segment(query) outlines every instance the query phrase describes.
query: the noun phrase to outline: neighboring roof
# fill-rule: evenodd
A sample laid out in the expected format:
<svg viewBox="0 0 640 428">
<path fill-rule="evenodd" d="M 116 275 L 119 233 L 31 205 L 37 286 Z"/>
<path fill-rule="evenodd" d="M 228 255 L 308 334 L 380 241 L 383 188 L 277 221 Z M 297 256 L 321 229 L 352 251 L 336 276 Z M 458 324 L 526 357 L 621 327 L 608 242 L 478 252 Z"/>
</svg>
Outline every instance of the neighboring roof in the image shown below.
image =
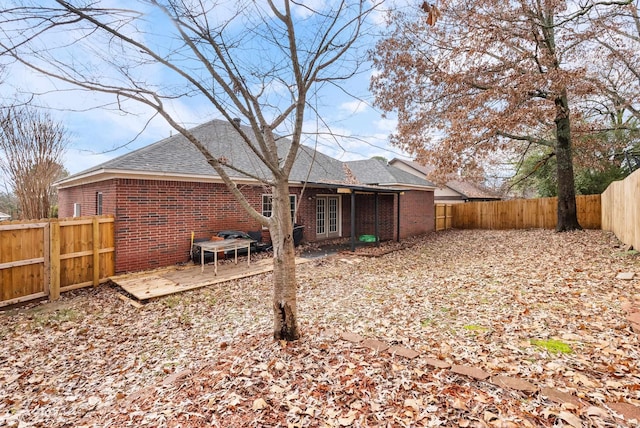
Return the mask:
<svg viewBox="0 0 640 428">
<path fill-rule="evenodd" d="M 0 212 L 0 220 L 4 220 L 12 218 L 10 217 L 12 216 L 3 212 Z"/>
<path fill-rule="evenodd" d="M 413 161 L 394 158 L 388 163 L 393 164 L 397 162 L 402 163 L 412 168 L 423 175 L 427 175 L 434 171 L 435 168 L 432 166 L 426 166 Z"/>
<path fill-rule="evenodd" d="M 453 180 L 446 182 L 446 186 L 468 199 L 501 199 L 501 197 L 493 192 L 477 184 L 466 181 L 458 180 Z M 395 158 L 390 161 L 390 164 L 398 163 L 402 163 L 414 169 L 416 172 L 425 176 L 434 171 L 435 167 L 422 165 L 414 161 L 404 160 Z"/>
<path fill-rule="evenodd" d="M 65 178 L 57 183 L 61 188 L 103 179 L 106 175 L 119 177 L 158 176 L 172 178 L 209 180 L 219 178 L 217 173 L 206 161 L 201 152 L 180 133 Z M 299 151 L 289 178 L 291 182 L 346 184 L 371 184 L 388 185 L 403 184 L 412 186 L 433 187 L 433 184 L 423 180 L 418 181 L 409 174 L 374 160 L 363 161 L 376 170 L 376 177 L 385 176 L 383 184 L 377 180 L 369 181 L 366 164 L 356 165 L 357 174 L 351 174 L 350 167 L 344 168 L 347 164 L 303 145 Z M 271 174 L 255 153 L 250 150 L 232 124 L 225 120 L 213 120 L 190 130 L 206 147 L 213 156 L 226 159 L 229 164 L 251 173 L 254 177 L 269 178 Z M 231 168 L 224 168 L 232 179 L 253 181 L 255 179 L 244 175 Z M 279 148 L 284 156 L 290 140 L 283 138 L 279 140 Z M 248 136 L 252 136 L 252 128 L 243 124 L 242 128 Z"/>
<path fill-rule="evenodd" d="M 452 189 L 470 199 L 501 199 L 501 197 L 490 191 L 486 189 L 482 189 L 480 186 L 467 182 L 454 180 L 447 182 L 447 186 Z"/>
<path fill-rule="evenodd" d="M 401 186 L 405 185 L 426 187 L 435 188 L 436 185 L 425 179 L 399 169 L 390 165 L 386 162 L 379 159 L 373 158 L 371 159 L 345 162 L 346 164 L 358 181 L 364 184 L 384 186 Z"/>
</svg>

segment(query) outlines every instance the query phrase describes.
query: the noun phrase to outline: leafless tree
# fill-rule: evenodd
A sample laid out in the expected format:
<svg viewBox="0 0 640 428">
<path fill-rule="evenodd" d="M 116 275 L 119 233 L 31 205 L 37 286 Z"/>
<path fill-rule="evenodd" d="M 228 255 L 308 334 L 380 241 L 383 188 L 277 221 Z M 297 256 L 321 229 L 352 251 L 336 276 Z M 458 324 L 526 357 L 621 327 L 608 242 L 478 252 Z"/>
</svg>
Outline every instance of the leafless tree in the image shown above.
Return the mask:
<svg viewBox="0 0 640 428">
<path fill-rule="evenodd" d="M 305 114 L 315 108 L 317 91 L 328 85 L 338 86 L 357 71 L 364 58 L 356 48 L 369 14 L 377 6 L 369 0 L 324 2 L 317 5 L 294 1 L 248 1 L 144 0 L 127 2 L 128 10 L 112 8 L 108 2 L 95 1 L 85 2 L 56 0 L 44 5 L 37 1 L 31 6 L 8 6 L 0 13 L 1 49 L 17 61 L 39 72 L 84 89 L 113 95 L 124 110 L 127 99 L 149 106 L 197 148 L 250 215 L 269 229 L 274 249 L 274 335 L 275 339 L 294 340 L 299 337 L 297 317 L 295 259 L 289 201 L 289 176 L 301 143 Z M 170 107 L 173 100 L 199 96 L 231 123 L 242 137 L 247 149 L 259 158 L 267 175 L 261 176 L 230 163 L 223 153 L 212 153 L 180 120 Z M 251 206 L 228 173 L 229 169 L 253 178 L 270 188 L 273 196 L 272 217 L 265 217 Z M 250 134 L 232 120 L 237 116 L 251 127 Z M 289 144 L 283 151 L 281 135 L 288 137 Z M 161 73 L 164 80 L 152 80 Z"/>
<path fill-rule="evenodd" d="M 18 200 L 20 217 L 24 219 L 35 219 L 46 218 L 50 216 L 52 206 L 55 202 L 55 192 L 52 185 L 61 175 L 64 170 L 62 162 L 68 140 L 66 131 L 62 124 L 53 120 L 50 115 L 28 107 L 11 107 L 0 110 L 0 168 L 8 180 Z"/>
</svg>

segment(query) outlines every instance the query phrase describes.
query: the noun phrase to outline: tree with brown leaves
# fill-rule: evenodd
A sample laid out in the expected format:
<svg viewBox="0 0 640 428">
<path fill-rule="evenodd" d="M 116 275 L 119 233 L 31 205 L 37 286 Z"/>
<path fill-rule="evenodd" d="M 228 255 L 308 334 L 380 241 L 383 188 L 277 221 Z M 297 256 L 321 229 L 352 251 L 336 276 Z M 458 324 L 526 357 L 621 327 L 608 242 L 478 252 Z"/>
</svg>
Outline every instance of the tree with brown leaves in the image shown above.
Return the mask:
<svg viewBox="0 0 640 428">
<path fill-rule="evenodd" d="M 413 154 L 420 162 L 433 164 L 441 175 L 462 171 L 478 165 L 480 160 L 491 154 L 509 151 L 522 152 L 535 145 L 551 148 L 557 162 L 558 192 L 558 231 L 580 229 L 576 213 L 573 165 L 573 134 L 578 131 L 577 124 L 588 124 L 577 104 L 601 93 L 594 81 L 594 71 L 587 66 L 590 49 L 594 48 L 593 31 L 604 23 L 596 20 L 606 17 L 605 22 L 611 23 L 613 17 L 620 18 L 631 1 L 562 1 L 558 0 L 497 2 L 488 0 L 457 1 L 451 0 L 428 5 L 412 13 L 397 13 L 391 17 L 389 35 L 378 43 L 372 56 L 377 73 L 370 83 L 377 105 L 387 112 L 397 112 L 399 122 L 391 143 Z"/>
</svg>

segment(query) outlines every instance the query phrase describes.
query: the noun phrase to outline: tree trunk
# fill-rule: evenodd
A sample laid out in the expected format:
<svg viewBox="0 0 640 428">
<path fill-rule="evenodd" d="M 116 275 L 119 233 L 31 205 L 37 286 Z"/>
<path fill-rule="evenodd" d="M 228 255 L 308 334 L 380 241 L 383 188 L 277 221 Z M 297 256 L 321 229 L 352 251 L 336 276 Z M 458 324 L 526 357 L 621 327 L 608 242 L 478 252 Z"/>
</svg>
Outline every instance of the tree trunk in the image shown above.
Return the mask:
<svg viewBox="0 0 640 428">
<path fill-rule="evenodd" d="M 577 219 L 577 215 L 573 166 L 573 161 L 572 146 L 570 128 L 570 116 L 566 90 L 565 88 L 555 100 L 556 112 L 555 122 L 556 126 L 557 139 L 556 146 L 558 199 L 557 214 L 557 222 L 556 231 L 560 232 L 565 231 L 582 229 Z"/>
<path fill-rule="evenodd" d="M 274 268 L 273 274 L 274 284 L 273 306 L 274 314 L 274 339 L 279 340 L 293 341 L 299 339 L 299 332 L 297 318 L 297 305 L 296 301 L 297 283 L 295 269 L 295 255 L 293 235 L 293 225 L 291 214 L 288 183 L 284 180 L 279 180 L 273 188 L 272 203 L 272 216 L 270 224 L 270 233 L 272 241 L 274 254 L 273 258 Z"/>
</svg>

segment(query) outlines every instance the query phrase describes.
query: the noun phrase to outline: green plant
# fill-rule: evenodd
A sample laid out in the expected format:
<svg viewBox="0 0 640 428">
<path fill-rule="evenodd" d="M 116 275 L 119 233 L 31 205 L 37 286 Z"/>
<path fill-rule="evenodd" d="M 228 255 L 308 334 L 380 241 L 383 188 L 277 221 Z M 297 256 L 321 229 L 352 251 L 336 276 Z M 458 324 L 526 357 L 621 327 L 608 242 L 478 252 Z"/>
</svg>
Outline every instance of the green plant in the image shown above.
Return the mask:
<svg viewBox="0 0 640 428">
<path fill-rule="evenodd" d="M 635 256 L 639 254 L 640 254 L 640 251 L 638 251 L 633 249 L 628 251 L 618 252 L 614 253 L 614 256 L 618 257 L 622 257 Z"/>
<path fill-rule="evenodd" d="M 180 298 L 176 296 L 168 296 L 163 300 L 163 304 L 168 308 L 175 308 L 180 302 Z"/>
<path fill-rule="evenodd" d="M 77 320 L 81 317 L 81 313 L 75 309 L 67 308 L 62 308 L 51 312 L 37 312 L 33 314 L 33 318 L 34 324 L 40 326 L 57 323 L 72 322 Z"/>
<path fill-rule="evenodd" d="M 467 325 L 463 326 L 464 329 L 470 331 L 486 331 L 490 330 L 486 327 L 480 325 L 470 324 L 472 325 Z"/>
<path fill-rule="evenodd" d="M 541 339 L 531 339 L 530 342 L 533 345 L 546 350 L 552 354 L 556 354 L 560 353 L 567 354 L 573 353 L 573 350 L 570 345 L 567 344 L 558 340 L 552 339 L 543 340 Z"/>
<path fill-rule="evenodd" d="M 424 328 L 435 324 L 435 322 L 433 319 L 429 318 L 425 318 L 420 320 L 420 325 Z"/>
</svg>

